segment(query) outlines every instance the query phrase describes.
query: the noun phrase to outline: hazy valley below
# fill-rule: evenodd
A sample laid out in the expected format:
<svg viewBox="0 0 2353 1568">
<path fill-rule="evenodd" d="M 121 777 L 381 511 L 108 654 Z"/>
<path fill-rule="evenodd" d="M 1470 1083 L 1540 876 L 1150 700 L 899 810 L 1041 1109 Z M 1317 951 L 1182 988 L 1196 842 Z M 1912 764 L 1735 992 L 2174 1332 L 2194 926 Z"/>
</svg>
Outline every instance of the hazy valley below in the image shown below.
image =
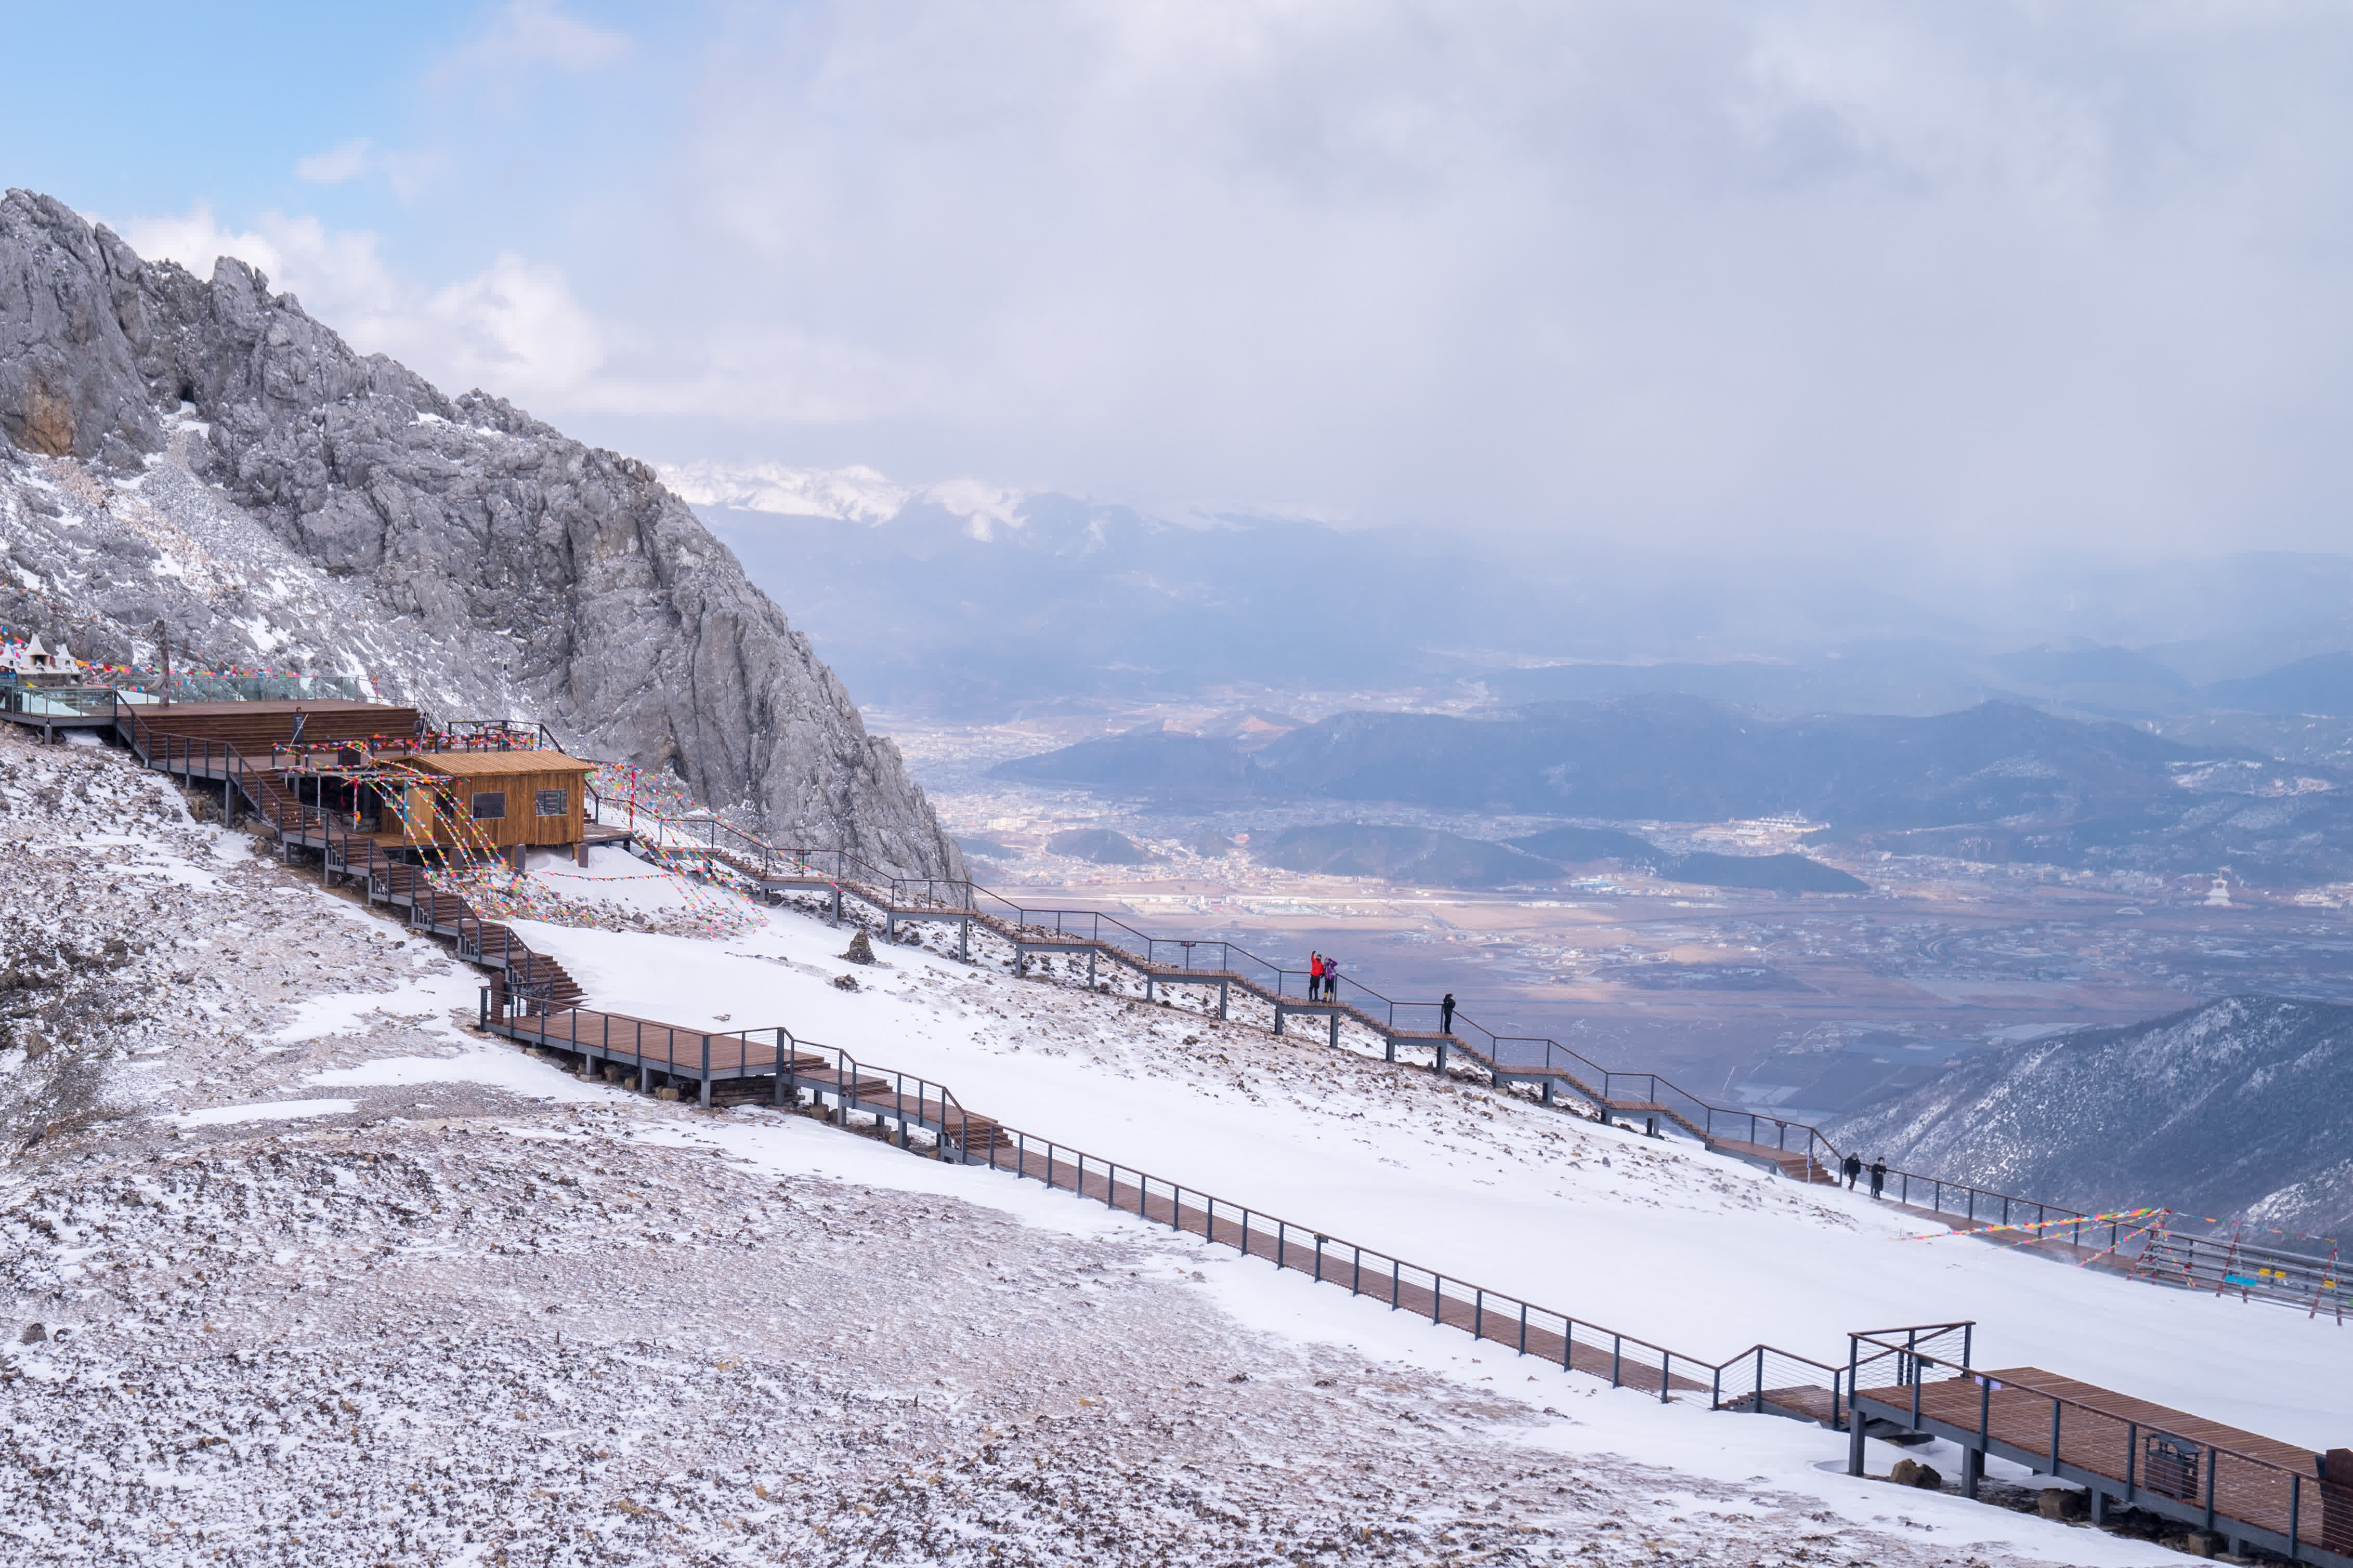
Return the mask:
<svg viewBox="0 0 2353 1568">
<path fill-rule="evenodd" d="M 1613 1070 L 1658 1071 L 1716 1103 L 1861 1134 L 1906 1167 L 2100 1204 L 2227 1206 L 2205 1178 L 2166 1181 L 2162 1157 L 2115 1172 L 2100 1164 L 2116 1125 L 2085 1112 L 2102 1149 L 2057 1141 L 2031 1167 L 1990 1154 L 1955 1086 L 2027 1043 L 2125 1031 L 2227 995 L 2353 1005 L 2353 879 L 2335 745 L 2263 746 L 2274 716 L 2210 708 L 2178 721 L 2082 720 L 2012 700 L 1943 715 L 1782 719 L 1677 693 L 1512 708 L 1408 692 L 1277 691 L 1256 688 L 1153 703 L 1069 698 L 998 724 L 880 713 L 982 882 L 1029 905 L 1103 908 L 1156 935 L 1231 940 L 1274 960 L 1303 965 L 1310 950 L 1338 956 L 1350 978 L 1411 1008 L 1451 991 L 1483 1027 L 1557 1039 Z M 2304 1184 L 2313 1196 L 2271 1203 L 2274 1220 L 2336 1225 L 2334 1162 L 2353 1155 L 2334 1135 L 2240 1161 L 2248 1202 Z M 2284 721 L 2333 738 L 2342 724 L 2318 713 Z M 2097 1080 L 2065 1101 L 2100 1100 Z"/>
</svg>

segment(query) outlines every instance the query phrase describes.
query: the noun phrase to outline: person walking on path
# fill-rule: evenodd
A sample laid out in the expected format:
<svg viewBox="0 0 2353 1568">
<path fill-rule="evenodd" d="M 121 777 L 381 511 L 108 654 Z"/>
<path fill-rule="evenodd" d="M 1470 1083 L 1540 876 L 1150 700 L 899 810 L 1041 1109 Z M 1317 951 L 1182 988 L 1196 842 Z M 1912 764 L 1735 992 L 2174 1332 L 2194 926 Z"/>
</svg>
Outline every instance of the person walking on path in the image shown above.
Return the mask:
<svg viewBox="0 0 2353 1568">
<path fill-rule="evenodd" d="M 1451 992 L 1444 994 L 1440 1005 L 1440 1034 L 1451 1036 L 1453 1016 L 1456 1006 L 1456 999 Z"/>
<path fill-rule="evenodd" d="M 1874 1159 L 1869 1169 L 1871 1181 L 1870 1194 L 1875 1201 L 1882 1198 L 1888 1169 L 1883 1158 Z"/>
<path fill-rule="evenodd" d="M 1324 965 L 1323 956 L 1317 952 L 1311 952 L 1309 966 L 1309 986 L 1308 1000 L 1313 1001 L 1320 999 Z"/>
<path fill-rule="evenodd" d="M 1863 1169 L 1863 1162 L 1859 1152 L 1850 1152 L 1842 1161 L 1841 1169 L 1846 1186 L 1850 1191 L 1854 1188 Z"/>
</svg>

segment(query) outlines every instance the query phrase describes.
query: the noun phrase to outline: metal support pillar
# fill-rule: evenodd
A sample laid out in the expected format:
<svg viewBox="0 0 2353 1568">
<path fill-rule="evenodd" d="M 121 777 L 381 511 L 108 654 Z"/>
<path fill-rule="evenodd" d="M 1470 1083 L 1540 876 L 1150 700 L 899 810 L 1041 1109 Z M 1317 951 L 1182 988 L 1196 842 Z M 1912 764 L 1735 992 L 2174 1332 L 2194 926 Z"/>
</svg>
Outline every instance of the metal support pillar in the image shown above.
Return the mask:
<svg viewBox="0 0 2353 1568">
<path fill-rule="evenodd" d="M 1098 951 L 1090 947 L 1088 953 L 1088 966 L 1089 986 L 1092 991 L 1097 987 L 1097 967 Z"/>
<path fill-rule="evenodd" d="M 886 940 L 895 940 L 897 914 L 896 910 L 885 910 L 885 931 Z"/>
<path fill-rule="evenodd" d="M 1556 1081 L 1550 1078 L 1546 1078 L 1542 1084 L 1541 1098 L 1543 1105 L 1547 1108 L 1552 1108 L 1555 1103 Z"/>
<path fill-rule="evenodd" d="M 970 926 L 969 916 L 959 921 L 959 961 L 968 962 L 968 951 Z"/>
<path fill-rule="evenodd" d="M 1229 1017 L 1229 983 L 1224 979 L 1219 980 L 1219 996 L 1218 1007 L 1218 1017 L 1222 1021 Z"/>
<path fill-rule="evenodd" d="M 1434 1073 L 1442 1077 L 1447 1073 L 1448 1049 L 1445 1044 L 1441 1041 L 1435 1047 Z"/>
<path fill-rule="evenodd" d="M 1385 1048 L 1385 1059 L 1391 1064 L 1397 1060 L 1397 1039 L 1393 1034 L 1384 1034 Z"/>
<path fill-rule="evenodd" d="M 1860 1477 L 1865 1474 L 1866 1418 L 1861 1411 L 1851 1407 L 1849 1416 L 1849 1441 L 1848 1471 L 1850 1476 Z"/>
<path fill-rule="evenodd" d="M 1965 1447 L 1963 1451 L 1960 1483 L 1963 1496 L 1974 1500 L 1978 1496 L 1983 1475 L 1983 1450 L 1974 1447 Z"/>
<path fill-rule="evenodd" d="M 1329 1029 L 1329 1044 L 1331 1048 L 1337 1050 L 1340 1022 L 1336 1010 L 1328 1015 Z"/>
<path fill-rule="evenodd" d="M 1148 1005 L 1155 999 L 1155 977 L 1148 969 L 1145 973 L 1145 1001 Z"/>
<path fill-rule="evenodd" d="M 842 889 L 837 885 L 831 889 L 831 921 L 837 924 L 841 921 L 843 912 Z"/>
<path fill-rule="evenodd" d="M 1285 1008 L 1279 1003 L 1275 1005 L 1273 1032 L 1278 1037 L 1285 1035 L 1285 1026 L 1288 1015 Z"/>
</svg>

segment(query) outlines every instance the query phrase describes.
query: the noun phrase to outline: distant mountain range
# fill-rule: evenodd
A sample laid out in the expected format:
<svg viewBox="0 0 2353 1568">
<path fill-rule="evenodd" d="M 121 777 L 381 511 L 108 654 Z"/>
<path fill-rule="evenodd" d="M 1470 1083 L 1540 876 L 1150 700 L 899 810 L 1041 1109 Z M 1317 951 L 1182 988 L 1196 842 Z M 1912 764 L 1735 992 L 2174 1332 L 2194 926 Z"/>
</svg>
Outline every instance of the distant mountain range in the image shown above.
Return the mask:
<svg viewBox="0 0 2353 1568">
<path fill-rule="evenodd" d="M 2246 1218 L 2284 1230 L 2353 1237 L 2353 1121 L 2342 1110 L 2353 1099 L 2353 1007 L 2262 996 L 2236 996 L 2129 1027 L 2092 1029 L 1964 1053 L 1927 1084 L 1900 1091 L 1830 1130 L 1842 1142 L 1911 1168 L 1933 1171 L 2094 1211 L 2169 1205 L 2198 1218 Z"/>
<path fill-rule="evenodd" d="M 2203 696 L 2210 706 L 2263 713 L 2353 716 L 2353 653 L 2337 652 L 2307 658 L 2255 677 L 2219 682 L 2204 689 Z"/>
<path fill-rule="evenodd" d="M 1636 835 L 1569 826 L 1504 842 L 1480 840 L 1440 829 L 1370 824 L 1325 824 L 1284 829 L 1251 847 L 1254 859 L 1304 873 L 1378 878 L 1391 882 L 1455 888 L 1486 888 L 1555 880 L 1604 862 L 1636 868 L 1672 882 L 1790 892 L 1862 892 L 1869 885 L 1841 870 L 1797 854 L 1749 857 L 1704 853 L 1674 855 Z"/>
<path fill-rule="evenodd" d="M 1196 799 L 1337 800 L 1628 822 L 1700 822 L 1795 814 L 1831 824 L 1814 842 L 1850 848 L 2159 871 L 2205 870 L 2224 864 L 2257 886 L 2353 879 L 2353 793 L 2329 770 L 2283 764 L 2249 750 L 2189 747 L 2120 723 L 2072 721 L 2005 701 L 1927 719 L 1841 714 L 1776 721 L 1725 703 L 1647 696 L 1607 701 L 1535 704 L 1482 720 L 1411 713 L 1346 712 L 1291 731 L 1252 752 L 1232 740 L 1142 730 L 1002 763 L 994 771 L 1008 779 Z"/>
<path fill-rule="evenodd" d="M 2353 648 L 2353 556 L 2252 553 L 2189 563 L 2016 563 L 1970 577 L 1947 563 L 1791 553 L 1668 555 L 1592 537 L 1486 538 L 1472 528 L 1356 530 L 1248 506 L 1143 508 L 970 479 L 905 485 L 872 470 L 694 464 L 662 470 L 870 703 L 975 717 L 1074 698 L 1191 694 L 1231 685 L 1342 691 L 1440 683 L 1505 704 L 1677 694 L 1735 702 L 1781 717 L 1819 711 L 1933 715 L 2005 697 L 2084 717 L 2158 718 L 2242 702 L 2266 712 L 2353 712 L 2346 677 L 2287 663 Z"/>
</svg>

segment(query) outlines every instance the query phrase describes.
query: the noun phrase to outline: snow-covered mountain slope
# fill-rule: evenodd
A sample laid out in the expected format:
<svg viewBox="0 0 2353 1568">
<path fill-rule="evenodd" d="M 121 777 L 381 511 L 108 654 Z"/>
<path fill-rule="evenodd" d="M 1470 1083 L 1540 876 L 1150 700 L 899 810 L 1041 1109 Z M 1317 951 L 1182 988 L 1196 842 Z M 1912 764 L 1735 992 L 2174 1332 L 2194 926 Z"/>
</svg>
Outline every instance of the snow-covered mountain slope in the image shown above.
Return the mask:
<svg viewBox="0 0 2353 1568">
<path fill-rule="evenodd" d="M 0 848 L 11 868 L 12 948 L 8 1005 L 44 1027 L 0 1052 L 14 1133 L 0 1157 L 0 1411 L 31 1483 L 0 1489 L 0 1551 L 11 1563 L 1225 1563 L 1248 1561 L 1803 1563 L 2161 1563 L 2158 1547 L 1842 1473 L 1844 1438 L 1820 1428 L 1609 1388 L 1031 1182 L 922 1159 L 802 1117 L 750 1108 L 717 1116 L 578 1079 L 470 1028 L 480 980 L 429 943 L 188 814 L 172 788 L 109 752 L 0 740 Z M 2345 1337 L 2287 1313 L 2166 1293 L 1959 1242 L 1913 1244 L 1884 1213 L 1484 1093 L 885 944 L 855 994 L 835 987 L 845 931 L 786 910 L 725 942 L 533 927 L 607 1005 L 724 1026 L 773 1018 L 894 1066 L 937 1065 L 971 1103 L 1024 1125 L 1708 1354 L 1778 1328 L 1791 1349 L 1834 1352 L 1842 1330 L 1950 1308 L 1979 1315 L 1981 1354 L 2038 1361 L 2304 1442 L 2333 1441 Z M 687 896 L 633 860 L 600 856 L 589 877 L 642 906 Z"/>
<path fill-rule="evenodd" d="M 947 1084 L 966 1106 L 1017 1128 L 1697 1356 L 1718 1361 L 1760 1341 L 1822 1361 L 1843 1361 L 1848 1330 L 1975 1318 L 1982 1353 L 2000 1364 L 2036 1363 L 2293 1439 L 2328 1443 L 2340 1413 L 2298 1370 L 2316 1357 L 2353 1377 L 2353 1343 L 2331 1326 L 2065 1267 L 1963 1238 L 1906 1240 L 1936 1227 L 1851 1193 L 1790 1183 L 1723 1157 L 1593 1124 L 1516 1098 L 1202 1016 L 982 971 L 922 947 L 879 948 L 893 967 L 877 975 L 838 960 L 847 932 L 779 910 L 763 930 L 726 942 L 519 924 L 534 948 L 554 953 L 601 1008 L 725 1030 L 771 1025 Z M 831 984 L 845 972 L 860 976 L 856 993 Z"/>
<path fill-rule="evenodd" d="M 2353 1124 L 2340 1110 L 2353 1101 L 2353 1007 L 2266 996 L 2233 996 L 2131 1026 L 2078 1031 L 1958 1057 L 1938 1078 L 1850 1119 L 1842 1135 L 1919 1168 L 2096 1209 L 2166 1205 L 2197 1216 L 2243 1217 L 2280 1229 L 2340 1237 L 2353 1232 Z"/>
<path fill-rule="evenodd" d="M 383 356 L 362 356 L 242 262 L 222 258 L 207 280 L 170 263 L 151 264 L 53 199 L 14 190 L 0 199 L 0 614 L 15 629 L 69 635 L 81 655 L 127 663 L 156 618 L 201 659 L 371 675 L 393 691 L 455 706 L 441 718 L 524 716 L 546 721 L 586 752 L 675 771 L 707 803 L 753 817 L 776 837 L 855 849 L 872 862 L 937 876 L 961 864 L 890 742 L 870 735 L 839 680 L 722 545 L 643 463 L 577 442 L 479 390 L 454 400 Z M 211 487 L 205 507 L 244 510 L 275 545 L 208 574 L 183 573 L 185 551 L 137 505 L 160 464 L 183 470 L 154 479 L 158 492 Z"/>
</svg>

